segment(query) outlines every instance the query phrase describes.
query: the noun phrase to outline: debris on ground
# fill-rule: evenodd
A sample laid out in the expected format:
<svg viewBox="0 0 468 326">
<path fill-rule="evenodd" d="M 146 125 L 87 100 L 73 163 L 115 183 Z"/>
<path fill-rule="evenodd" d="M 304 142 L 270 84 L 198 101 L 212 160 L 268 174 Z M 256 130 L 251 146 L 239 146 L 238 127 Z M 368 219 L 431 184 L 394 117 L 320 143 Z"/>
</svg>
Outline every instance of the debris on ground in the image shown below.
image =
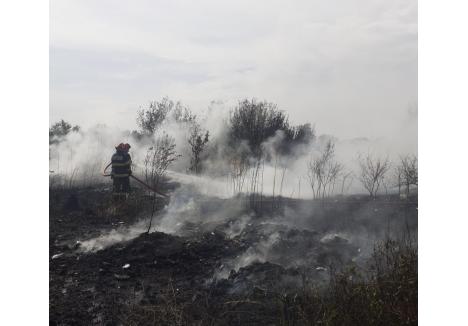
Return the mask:
<svg viewBox="0 0 468 326">
<path fill-rule="evenodd" d="M 329 280 L 330 267 L 339 268 L 362 256 L 362 243 L 355 243 L 345 236 L 345 232 L 355 233 L 373 229 L 375 220 L 384 219 L 400 207 L 389 209 L 388 205 L 366 218 L 362 218 L 364 210 L 362 204 L 346 204 L 346 223 L 338 223 L 341 209 L 318 213 L 305 204 L 297 209 L 314 212 L 292 226 L 281 214 L 258 214 L 248 211 L 236 211 L 232 215 L 219 216 L 215 208 L 222 207 L 223 211 L 232 212 L 223 206 L 234 206 L 228 199 L 214 203 L 205 202 L 192 212 L 184 210 L 183 214 L 200 214 L 175 221 L 173 233 L 157 231 L 163 214 L 156 214 L 153 222 L 156 227 L 150 232 L 133 232 L 130 237 L 118 237 L 118 230 L 127 230 L 141 222 L 142 210 L 146 203 L 129 204 L 119 216 L 111 217 L 106 214 L 110 199 L 106 191 L 84 191 L 76 193 L 71 201 L 67 201 L 65 193 L 52 193 L 50 221 L 50 324 L 55 325 L 93 325 L 146 324 L 137 320 L 125 320 L 131 316 L 151 319 L 153 315 L 175 318 L 183 313 L 200 319 L 211 318 L 213 324 L 237 325 L 242 324 L 278 324 L 278 304 L 295 300 L 305 284 L 319 285 Z M 120 240 L 94 250 L 87 250 L 83 244 L 95 239 L 102 239 L 102 234 L 109 234 Z M 117 228 L 111 225 L 116 221 L 126 221 Z M 164 210 L 163 202 L 157 210 Z M 331 227 L 342 224 L 341 229 Z M 375 212 L 371 205 L 367 210 Z M 417 220 L 417 210 L 413 213 Z"/>
</svg>

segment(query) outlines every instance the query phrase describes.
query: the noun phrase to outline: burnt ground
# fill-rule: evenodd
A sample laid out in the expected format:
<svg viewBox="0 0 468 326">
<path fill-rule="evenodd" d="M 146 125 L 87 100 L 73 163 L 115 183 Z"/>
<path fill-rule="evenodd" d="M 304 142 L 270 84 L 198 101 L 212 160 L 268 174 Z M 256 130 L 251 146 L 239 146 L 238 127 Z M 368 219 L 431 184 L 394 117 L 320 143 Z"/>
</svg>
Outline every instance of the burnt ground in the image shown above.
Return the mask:
<svg viewBox="0 0 468 326">
<path fill-rule="evenodd" d="M 49 277 L 49 318 L 52 325 L 241 325 L 314 324 L 298 317 L 300 312 L 289 309 L 289 303 L 299 298 L 305 287 L 326 284 L 330 271 L 354 264 L 364 264 L 370 255 L 375 241 L 391 236 L 417 234 L 417 196 L 403 201 L 393 196 L 386 196 L 374 200 L 358 196 L 338 198 L 321 202 L 300 200 L 265 200 L 250 210 L 249 201 L 238 198 L 224 200 L 204 197 L 185 198 L 184 193 L 174 190 L 170 200 L 158 199 L 153 227 L 149 234 L 143 232 L 152 208 L 152 198 L 141 189 L 136 189 L 125 204 L 115 205 L 112 200 L 109 187 L 102 186 L 93 188 L 50 190 Z M 124 239 L 103 243 L 99 246 L 87 246 L 89 239 Z M 128 238 L 119 236 L 130 234 Z"/>
</svg>

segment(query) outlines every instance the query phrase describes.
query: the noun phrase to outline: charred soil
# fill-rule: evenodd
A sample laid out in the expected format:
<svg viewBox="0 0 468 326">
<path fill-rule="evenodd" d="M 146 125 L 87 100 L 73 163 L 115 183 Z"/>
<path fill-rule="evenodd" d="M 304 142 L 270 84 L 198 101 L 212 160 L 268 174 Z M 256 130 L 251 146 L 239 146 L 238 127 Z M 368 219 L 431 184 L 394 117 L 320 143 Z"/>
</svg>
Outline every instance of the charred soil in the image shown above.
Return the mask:
<svg viewBox="0 0 468 326">
<path fill-rule="evenodd" d="M 263 210 L 253 209 L 241 203 L 241 209 L 227 210 L 235 199 L 206 199 L 197 201 L 196 214 L 202 218 L 191 219 L 191 210 L 178 214 L 183 217 L 172 231 L 164 233 L 160 222 L 170 217 L 171 200 L 157 199 L 155 226 L 149 234 L 137 228 L 132 236 L 120 238 L 102 247 L 85 247 L 84 242 L 121 230 L 129 230 L 135 225 L 146 225 L 151 211 L 153 198 L 141 189 L 137 189 L 125 203 L 115 204 L 107 187 L 50 191 L 49 284 L 50 323 L 54 325 L 307 325 L 314 324 L 337 325 L 396 325 L 417 323 L 417 251 L 407 238 L 394 241 L 387 240 L 399 234 L 417 234 L 417 197 L 402 201 L 389 195 L 375 200 L 356 197 L 340 198 L 321 202 L 283 199 L 281 204 L 265 200 Z M 387 247 L 374 247 L 374 241 L 384 240 Z M 391 265 L 381 257 L 391 257 Z"/>
</svg>

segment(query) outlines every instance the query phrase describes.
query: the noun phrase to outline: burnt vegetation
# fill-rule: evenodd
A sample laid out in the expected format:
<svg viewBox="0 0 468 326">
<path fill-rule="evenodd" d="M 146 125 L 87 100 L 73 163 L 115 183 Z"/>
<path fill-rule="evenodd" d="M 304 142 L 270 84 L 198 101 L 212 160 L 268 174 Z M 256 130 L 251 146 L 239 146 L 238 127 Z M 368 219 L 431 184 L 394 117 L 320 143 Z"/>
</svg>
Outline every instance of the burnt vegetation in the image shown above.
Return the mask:
<svg viewBox="0 0 468 326">
<path fill-rule="evenodd" d="M 139 110 L 136 121 L 139 129 L 122 133 L 132 144 L 134 173 L 169 197 L 163 198 L 134 182 L 127 201 L 113 201 L 110 182 L 99 174 L 104 163 L 97 158 L 102 153 L 105 141 L 99 132 L 91 136 L 97 151 L 88 150 L 84 155 L 96 160 L 86 164 L 79 160 L 78 146 L 68 146 L 67 142 L 85 139 L 90 134 L 62 120 L 49 128 L 51 165 L 49 199 L 50 323 L 54 325 L 417 325 L 417 209 L 418 161 L 415 155 L 402 155 L 392 162 L 387 156 L 356 153 L 353 165 L 339 156 L 339 140 L 317 135 L 311 124 L 291 125 L 287 114 L 273 103 L 249 99 L 240 100 L 222 120 L 222 133 L 212 132 L 204 117 L 196 115 L 187 107 L 166 97 Z M 215 177 L 229 190 L 229 196 L 217 196 Z M 303 175 L 293 176 L 293 167 L 303 162 Z M 360 191 L 349 191 L 352 186 L 359 187 Z"/>
</svg>

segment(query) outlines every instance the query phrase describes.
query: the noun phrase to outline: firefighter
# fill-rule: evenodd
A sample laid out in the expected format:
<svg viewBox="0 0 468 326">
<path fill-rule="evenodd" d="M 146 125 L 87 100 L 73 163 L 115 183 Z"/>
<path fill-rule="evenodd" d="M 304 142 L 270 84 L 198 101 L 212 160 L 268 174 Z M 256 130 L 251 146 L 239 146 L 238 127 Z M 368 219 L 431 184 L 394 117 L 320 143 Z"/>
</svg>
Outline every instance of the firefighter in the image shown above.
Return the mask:
<svg viewBox="0 0 468 326">
<path fill-rule="evenodd" d="M 121 143 L 115 147 L 116 151 L 113 155 L 111 159 L 112 168 L 111 177 L 113 180 L 113 192 L 115 197 L 121 198 L 121 196 L 126 198 L 130 191 L 130 187 L 129 176 L 132 174 L 131 167 L 132 162 L 129 153 L 128 153 L 131 146 L 127 143 L 125 144 Z"/>
</svg>

